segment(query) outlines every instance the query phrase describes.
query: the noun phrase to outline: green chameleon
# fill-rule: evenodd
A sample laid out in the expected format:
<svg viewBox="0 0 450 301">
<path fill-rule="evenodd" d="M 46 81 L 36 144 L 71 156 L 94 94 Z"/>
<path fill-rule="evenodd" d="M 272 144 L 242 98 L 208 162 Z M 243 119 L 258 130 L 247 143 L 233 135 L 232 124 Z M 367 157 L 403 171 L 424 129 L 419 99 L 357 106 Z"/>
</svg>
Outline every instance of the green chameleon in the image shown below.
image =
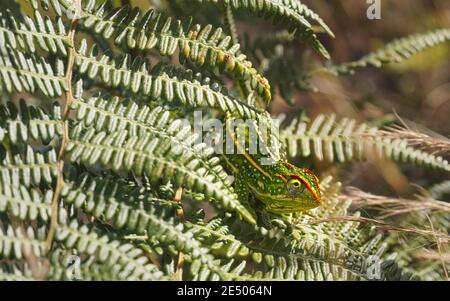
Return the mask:
<svg viewBox="0 0 450 301">
<path fill-rule="evenodd" d="M 322 202 L 322 196 L 318 179 L 313 172 L 306 168 L 300 168 L 291 164 L 285 159 L 283 155 L 275 154 L 267 148 L 267 152 L 270 156 L 272 160 L 272 164 L 265 165 L 261 164 L 261 160 L 264 156 L 260 154 L 249 154 L 248 147 L 242 150 L 242 146 L 237 142 L 236 133 L 230 123 L 232 119 L 228 115 L 226 131 L 231 135 L 235 145 L 240 152 L 230 155 L 223 156 L 235 175 L 235 190 L 243 204 L 251 210 L 249 203 L 249 197 L 252 195 L 263 204 L 264 209 L 268 212 L 278 214 L 286 214 L 298 212 L 303 212 L 320 206 Z M 246 135 L 246 146 L 248 141 L 248 129 Z"/>
</svg>

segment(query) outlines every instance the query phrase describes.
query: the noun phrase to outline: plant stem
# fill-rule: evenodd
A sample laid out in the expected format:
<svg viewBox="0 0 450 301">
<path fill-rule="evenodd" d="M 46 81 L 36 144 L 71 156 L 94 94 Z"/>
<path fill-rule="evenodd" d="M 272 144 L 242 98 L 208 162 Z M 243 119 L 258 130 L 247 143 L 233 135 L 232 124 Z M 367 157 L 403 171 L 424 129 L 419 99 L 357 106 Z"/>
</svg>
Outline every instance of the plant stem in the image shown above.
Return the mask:
<svg viewBox="0 0 450 301">
<path fill-rule="evenodd" d="M 65 149 L 69 140 L 69 129 L 68 125 L 70 112 L 70 107 L 73 100 L 72 79 L 73 75 L 73 71 L 76 53 L 74 39 L 79 18 L 81 14 L 81 0 L 73 0 L 74 8 L 75 12 L 70 25 L 70 29 L 68 35 L 69 47 L 68 60 L 66 73 L 64 78 L 67 84 L 67 90 L 65 94 L 65 98 L 61 107 L 63 108 L 63 114 L 61 122 L 63 123 L 63 130 L 62 139 L 58 156 L 57 165 L 57 181 L 53 196 L 51 208 L 52 208 L 50 226 L 46 241 L 46 248 L 47 252 L 51 252 L 52 245 L 57 227 L 58 226 L 59 206 L 61 196 L 61 192 L 64 184 L 64 169 Z"/>
<path fill-rule="evenodd" d="M 183 279 L 183 268 L 185 260 L 185 256 L 183 252 L 179 251 L 178 257 L 177 268 L 174 277 L 176 281 L 182 281 Z M 180 204 L 181 205 L 183 188 L 180 187 L 176 192 L 175 196 L 174 201 Z M 185 219 L 184 212 L 182 207 L 181 207 L 176 210 L 176 214 L 180 219 L 181 223 L 185 223 Z"/>
</svg>

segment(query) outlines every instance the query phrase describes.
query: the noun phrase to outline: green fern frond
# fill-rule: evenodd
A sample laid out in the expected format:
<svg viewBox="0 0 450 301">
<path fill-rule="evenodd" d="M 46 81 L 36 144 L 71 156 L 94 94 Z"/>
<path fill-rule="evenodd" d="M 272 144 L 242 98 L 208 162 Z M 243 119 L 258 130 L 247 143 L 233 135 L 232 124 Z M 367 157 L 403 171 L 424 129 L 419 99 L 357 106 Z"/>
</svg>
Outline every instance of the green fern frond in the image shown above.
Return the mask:
<svg viewBox="0 0 450 301">
<path fill-rule="evenodd" d="M 77 208 L 81 208 L 102 221 L 110 223 L 114 228 L 124 230 L 128 233 L 143 234 L 150 238 L 154 237 L 158 239 L 158 245 L 168 247 L 178 251 L 186 252 L 189 256 L 188 260 L 198 260 L 216 274 L 220 275 L 220 268 L 215 266 L 208 250 L 202 247 L 188 228 L 184 228 L 182 224 L 173 218 L 175 209 L 180 206 L 176 203 L 153 196 L 150 192 L 141 190 L 143 188 L 127 185 L 124 181 L 120 181 L 110 178 L 99 181 L 85 174 L 80 176 L 77 180 L 72 182 L 65 186 L 62 193 L 64 202 L 72 204 Z"/>
<path fill-rule="evenodd" d="M 105 131 L 109 134 L 123 130 L 127 130 L 131 136 L 139 136 L 149 134 L 165 141 L 170 144 L 179 148 L 183 153 L 196 158 L 212 170 L 214 166 L 210 166 L 208 160 L 210 156 L 210 152 L 206 150 L 202 151 L 201 146 L 195 147 L 195 138 L 190 131 L 190 127 L 185 125 L 181 120 L 174 120 L 172 116 L 174 113 L 159 106 L 151 109 L 146 105 L 140 106 L 131 101 L 123 102 L 117 97 L 110 98 L 99 96 L 85 100 L 80 98 L 75 100 L 72 104 L 72 108 L 76 113 L 76 118 L 85 128 L 95 127 L 96 131 Z"/>
<path fill-rule="evenodd" d="M 356 61 L 336 66 L 332 66 L 326 69 L 334 75 L 349 74 L 353 74 L 356 69 L 371 66 L 379 68 L 386 64 L 393 63 L 393 62 L 397 63 L 410 58 L 414 55 L 434 46 L 450 40 L 450 29 L 438 29 L 426 33 L 413 35 L 393 41 L 382 48 Z"/>
<path fill-rule="evenodd" d="M 290 157 L 303 156 L 308 157 L 313 153 L 315 157 L 321 160 L 325 159 L 330 162 L 336 161 L 343 162 L 353 160 L 362 160 L 373 157 L 378 158 L 389 158 L 398 161 L 450 171 L 450 164 L 441 157 L 430 154 L 409 145 L 407 140 L 401 139 L 394 139 L 386 137 L 379 133 L 377 128 L 372 128 L 365 124 L 357 126 L 355 121 L 345 118 L 337 123 L 334 115 L 328 116 L 320 115 L 311 122 L 306 122 L 299 119 L 294 120 L 291 125 L 281 132 L 281 138 L 286 144 Z"/>
<path fill-rule="evenodd" d="M 237 44 L 239 43 L 239 39 L 236 26 L 234 15 L 230 5 L 226 5 L 225 10 L 225 14 L 224 18 L 225 24 L 228 30 L 229 36 L 231 37 L 232 41 L 233 44 Z"/>
<path fill-rule="evenodd" d="M 59 281 L 75 281 L 79 280 L 88 281 L 121 281 L 139 280 L 139 276 L 129 275 L 122 273 L 120 265 L 116 265 L 112 266 L 100 263 L 95 256 L 90 256 L 86 258 L 75 257 L 63 249 L 56 249 L 50 256 L 50 269 L 48 273 L 48 280 Z M 74 259 L 80 261 L 75 263 L 73 261 Z"/>
<path fill-rule="evenodd" d="M 117 241 L 111 241 L 105 236 L 99 237 L 99 235 L 91 231 L 85 226 L 79 226 L 77 222 L 73 221 L 69 224 L 65 225 L 59 225 L 56 237 L 58 244 L 62 244 L 67 248 L 74 248 L 80 253 L 85 253 L 91 255 L 95 255 L 97 260 L 101 262 L 105 262 L 118 273 L 120 279 L 129 279 L 152 280 L 160 279 L 161 275 L 158 269 L 148 262 L 148 259 L 142 255 L 142 250 L 136 248 L 129 244 L 122 244 Z M 21 228 L 13 228 L 9 226 L 4 229 L 0 227 L 0 253 L 3 258 L 12 258 L 21 259 L 25 256 L 41 256 L 44 254 L 45 244 L 43 232 L 35 232 L 31 226 L 26 231 Z M 3 203 L 7 197 L 6 204 L 11 210 L 9 211 L 18 217 L 23 218 L 27 215 L 32 219 L 36 218 L 38 210 L 47 218 L 50 211 L 50 205 L 52 197 L 52 191 L 47 192 L 44 202 L 35 201 L 40 198 L 37 192 L 33 193 L 33 201 L 25 188 L 23 186 L 20 191 L 18 190 L 12 193 L 3 193 L 1 199 Z M 149 227 L 153 234 L 157 230 L 153 227 Z M 169 234 L 164 230 L 165 235 Z M 11 200 L 12 196 L 16 200 Z M 179 233 L 174 230 L 172 232 Z M 28 206 L 31 208 L 24 208 Z"/>
<path fill-rule="evenodd" d="M 249 81 L 251 87 L 261 96 L 268 101 L 270 100 L 270 87 L 266 79 L 260 76 L 243 54 L 236 55 L 240 45 L 231 45 L 231 37 L 223 35 L 221 27 L 215 30 L 209 25 L 205 26 L 185 24 L 179 21 L 174 21 L 170 18 L 164 18 L 160 13 L 150 10 L 143 14 L 136 8 L 130 11 L 128 7 L 124 7 L 109 11 L 102 5 L 96 7 L 95 1 L 90 0 L 83 8 L 81 19 L 84 27 L 99 34 L 108 39 L 114 36 L 114 42 L 118 45 L 125 43 L 130 49 L 149 50 L 155 50 L 164 56 L 171 56 L 179 49 L 179 57 L 181 62 L 188 61 L 200 68 L 207 68 L 215 72 L 226 73 L 235 77 L 240 81 Z"/>
<path fill-rule="evenodd" d="M 24 186 L 17 188 L 6 186 L 0 189 L 0 212 L 7 212 L 14 216 L 19 218 L 22 220 L 37 220 L 38 218 L 44 221 L 48 221 L 50 216 L 51 208 L 50 204 L 53 196 L 53 191 L 49 190 L 42 193 L 36 189 L 30 189 Z"/>
<path fill-rule="evenodd" d="M 112 178 L 100 180 L 95 180 L 86 174 L 78 177 L 78 179 L 65 185 L 62 194 L 64 202 L 68 204 L 73 204 L 77 208 L 82 208 L 88 213 L 105 222 L 108 222 L 117 229 L 125 229 L 128 233 L 141 234 L 145 234 L 158 237 L 162 235 L 166 237 L 164 241 L 159 242 L 174 246 L 181 251 L 191 252 L 197 257 L 205 256 L 205 250 L 200 248 L 196 240 L 192 238 L 190 234 L 184 231 L 182 225 L 174 220 L 174 212 L 175 204 L 171 204 L 170 201 L 159 199 L 148 193 L 142 192 L 140 188 L 127 185 L 122 181 L 118 181 Z M 163 206 L 171 212 L 164 213 L 154 211 L 159 206 Z M 164 221 L 164 215 L 168 220 Z"/>
<path fill-rule="evenodd" d="M 89 255 L 96 254 L 98 261 L 106 263 L 110 266 L 116 266 L 120 267 L 119 277 L 123 279 L 129 277 L 142 280 L 156 280 L 161 278 L 161 273 L 149 260 L 143 253 L 141 249 L 137 248 L 130 244 L 124 244 L 118 241 L 110 240 L 106 235 L 101 236 L 90 230 L 87 226 L 81 225 L 75 219 L 66 225 L 61 225 L 57 230 L 55 240 L 67 248 L 74 248 L 80 253 L 85 253 Z"/>
<path fill-rule="evenodd" d="M 38 58 L 26 55 L 21 52 L 17 52 L 10 48 L 7 48 L 8 54 L 0 54 L 0 92 L 5 89 L 9 94 L 14 91 L 21 92 L 35 93 L 39 91 L 49 98 L 60 96 L 67 90 L 67 84 L 64 78 L 64 64 L 62 60 L 58 59 L 52 64 L 42 57 Z"/>
<path fill-rule="evenodd" d="M 132 171 L 139 176 L 145 174 L 154 181 L 158 179 L 173 180 L 177 187 L 182 187 L 204 193 L 208 196 L 219 201 L 224 207 L 235 212 L 250 223 L 255 223 L 254 219 L 251 214 L 239 201 L 231 186 L 227 185 L 226 179 L 227 175 L 219 164 L 219 159 L 213 156 L 208 162 L 213 165 L 218 177 L 211 173 L 203 166 L 202 162 L 191 155 L 184 154 L 170 143 L 146 133 L 140 136 L 132 136 L 126 131 L 121 131 L 110 134 L 103 132 L 96 133 L 94 129 L 89 129 L 84 134 L 79 131 L 74 131 L 67 148 L 71 161 L 91 165 L 99 163 L 105 166 L 111 166 L 112 170 L 117 172 L 124 171 Z M 208 152 L 204 145 L 199 145 L 198 152 Z"/>
<path fill-rule="evenodd" d="M 61 117 L 61 111 L 58 103 L 53 104 L 53 113 L 50 115 L 45 112 L 42 108 L 34 106 L 26 106 L 25 101 L 21 99 L 20 104 L 20 112 L 11 102 L 6 105 L 0 105 L 0 128 L 3 130 L 4 136 L 8 135 L 9 141 L 13 144 L 18 144 L 23 142 L 27 142 L 29 138 L 36 140 L 41 140 L 44 144 L 48 144 L 53 138 L 62 134 Z M 1 142 L 4 139 L 0 139 Z"/>
<path fill-rule="evenodd" d="M 73 261 L 76 255 L 67 254 L 67 250 L 57 249 L 50 254 L 49 266 L 48 268 L 44 266 L 43 262 L 36 262 L 37 266 L 35 268 L 42 270 L 48 269 L 48 275 L 39 275 L 43 279 L 57 281 L 76 281 L 80 280 L 91 281 L 110 280 L 108 281 L 129 280 L 138 280 L 131 277 L 120 278 L 120 267 L 116 266 L 114 267 L 98 263 L 94 256 L 89 257 L 86 259 L 80 259 L 80 263 L 79 266 L 75 265 Z M 35 281 L 38 275 L 33 275 L 33 272 L 30 266 L 27 262 L 14 261 L 14 262 L 9 261 L 5 263 L 0 264 L 0 281 Z"/>
<path fill-rule="evenodd" d="M 118 275 L 120 279 L 137 279 L 142 280 L 149 279 L 141 276 L 139 272 L 151 269 L 154 275 L 158 275 L 158 279 L 162 279 L 162 273 L 156 269 L 154 265 L 149 263 L 147 257 L 141 257 L 141 254 L 148 248 L 142 244 L 139 249 L 130 244 L 117 241 L 108 242 L 106 235 L 99 238 L 97 234 L 93 233 L 89 233 L 87 227 L 83 226 L 78 230 L 74 230 L 77 226 L 76 222 L 72 220 L 71 227 L 60 230 L 64 232 L 64 237 L 56 240 L 61 240 L 65 247 L 71 248 L 75 246 L 78 252 L 85 253 L 89 255 L 97 254 L 95 259 L 99 262 L 107 265 Z M 195 259 L 203 265 L 208 271 L 221 279 L 225 279 L 220 268 L 212 259 L 207 250 L 198 245 L 195 239 L 190 232 L 184 232 L 181 224 L 163 226 L 163 221 L 159 218 L 155 216 L 153 219 L 158 223 L 157 228 L 149 227 L 148 237 L 155 237 L 159 240 L 165 237 L 165 241 L 159 241 L 174 246 L 171 250 L 177 256 L 177 250 L 188 252 L 187 261 Z M 124 263 L 117 260 L 124 257 Z M 137 269 L 131 274 L 130 269 Z M 140 221 L 145 221 L 145 217 Z M 144 266 L 139 268 L 139 264 Z M 151 244 L 150 239 L 147 243 Z M 177 240 L 173 241 L 174 237 Z"/>
<path fill-rule="evenodd" d="M 385 247 L 380 243 L 380 236 L 375 237 L 365 244 L 366 240 L 361 234 L 360 223 L 351 221 L 329 222 L 316 225 L 310 224 L 311 216 L 299 215 L 293 225 L 294 228 L 288 231 L 277 228 L 270 229 L 260 228 L 255 229 L 244 226 L 238 222 L 217 218 L 205 223 L 187 224 L 203 244 L 208 246 L 214 256 L 228 260 L 234 260 L 241 269 L 236 278 L 242 280 L 260 279 L 271 280 L 333 280 L 356 279 L 371 279 L 367 273 L 367 266 L 363 266 L 363 261 L 369 256 L 382 256 Z M 319 219 L 332 216 L 337 217 L 346 215 L 351 202 L 343 202 L 337 199 L 339 189 L 339 185 L 330 185 L 328 180 L 324 180 L 323 185 L 327 192 L 325 196 L 326 202 L 323 206 L 313 212 L 313 219 Z M 253 271 L 245 268 L 245 261 L 252 261 L 257 268 Z M 380 274 L 380 280 L 388 276 L 385 274 Z M 192 275 L 199 273 L 195 268 Z"/>
<path fill-rule="evenodd" d="M 33 19 L 27 16 L 23 16 L 24 20 L 19 20 L 8 10 L 0 10 L 0 52 L 6 52 L 7 45 L 13 49 L 20 49 L 26 52 L 35 53 L 39 48 L 45 52 L 63 56 L 67 56 L 68 41 L 65 27 L 61 18 L 57 18 L 55 22 L 47 16 L 44 18 L 38 10 L 35 10 Z"/>
<path fill-rule="evenodd" d="M 119 87 L 127 90 L 133 93 L 138 93 L 144 96 L 150 97 L 154 100 L 162 99 L 164 102 L 171 103 L 177 102 L 195 107 L 212 107 L 219 108 L 224 111 L 237 112 L 248 118 L 255 118 L 260 114 L 258 110 L 229 96 L 225 93 L 221 92 L 218 84 L 208 84 L 209 79 L 207 78 L 200 80 L 194 77 L 190 71 L 183 71 L 160 64 L 151 69 L 147 63 L 143 60 L 136 58 L 132 61 L 129 55 L 114 59 L 106 55 L 96 58 L 95 53 L 95 48 L 88 49 L 84 39 L 78 51 L 76 63 L 78 73 L 86 76 L 91 79 L 95 79 L 99 80 L 107 86 L 115 88 Z"/>
<path fill-rule="evenodd" d="M 15 228 L 9 225 L 7 226 L 0 226 L 0 254 L 1 258 L 17 259 L 21 259 L 27 256 L 42 256 L 45 252 L 45 243 L 42 237 L 39 236 L 31 226 L 25 229 L 26 228 L 17 227 Z"/>
<path fill-rule="evenodd" d="M 140 137 L 140 147 L 146 148 L 143 141 L 147 141 L 155 147 L 154 153 L 141 153 L 143 157 L 147 157 L 152 170 L 159 173 L 158 178 L 166 172 L 164 178 L 171 179 L 170 173 L 176 171 L 177 177 L 175 181 L 181 181 L 176 184 L 188 189 L 193 189 L 199 192 L 206 192 L 207 195 L 217 199 L 224 207 L 241 212 L 242 216 L 249 216 L 249 212 L 237 201 L 228 177 L 216 158 L 212 157 L 212 149 L 195 143 L 196 136 L 191 134 L 190 127 L 185 127 L 180 120 L 172 120 L 169 112 L 160 107 L 151 110 L 146 106 L 140 107 L 132 102 L 122 105 L 117 97 L 111 100 L 93 97 L 87 101 L 80 99 L 73 102 L 73 108 L 77 110 L 76 118 L 86 127 L 94 125 L 97 131 L 105 131 L 109 135 L 115 135 L 119 131 L 126 130 L 133 140 Z M 168 161 L 160 166 L 151 166 L 152 158 L 160 157 L 154 163 Z M 162 154 L 166 154 L 166 158 L 174 155 L 173 159 L 168 160 L 163 158 Z M 141 155 L 131 151 L 133 154 L 130 158 Z M 187 185 L 181 183 L 186 176 Z M 147 175 L 152 174 L 147 170 Z"/>
<path fill-rule="evenodd" d="M 44 11 L 49 12 L 50 8 L 52 8 L 54 13 L 58 16 L 62 16 L 64 9 L 64 8 L 69 7 L 69 2 L 65 0 L 26 0 L 31 6 L 34 10 L 39 10 L 37 9 L 42 8 Z"/>
<path fill-rule="evenodd" d="M 216 4 L 219 2 L 224 5 L 229 6 L 234 9 L 244 9 L 252 13 L 256 13 L 265 17 L 266 18 L 273 17 L 275 23 L 284 23 L 289 30 L 308 42 L 326 58 L 330 58 L 329 53 L 318 39 L 313 29 L 311 24 L 308 20 L 318 23 L 321 28 L 331 36 L 334 36 L 330 29 L 320 17 L 305 5 L 298 0 L 277 1 L 271 0 L 254 1 L 240 0 L 227 0 L 223 1 L 213 0 L 196 0 L 200 3 L 212 3 Z"/>
<path fill-rule="evenodd" d="M 3 263 L 1 264 L 0 265 L 0 281 L 32 281 L 36 280 L 32 273 L 27 264 L 23 265 L 24 264 L 7 263 Z"/>
<path fill-rule="evenodd" d="M 272 280 L 330 280 L 371 279 L 367 272 L 368 267 L 363 265 L 363 258 L 373 256 L 380 255 L 384 249 L 380 247 L 371 249 L 368 245 L 360 247 L 359 251 L 353 250 L 339 242 L 339 238 L 333 238 L 332 233 L 327 239 L 321 235 L 314 236 L 311 232 L 307 231 L 301 234 L 300 240 L 285 240 L 285 235 L 279 231 L 261 229 L 263 234 L 248 231 L 247 236 L 241 233 L 236 237 L 230 232 L 239 233 L 236 229 L 231 229 L 223 225 L 223 220 L 217 219 L 204 225 L 200 224 L 192 226 L 196 234 L 202 239 L 203 243 L 209 246 L 215 256 L 227 258 L 239 264 L 239 273 L 233 272 L 236 280 L 253 280 L 257 279 Z M 356 234 L 360 231 L 357 223 L 346 222 L 346 227 L 341 227 L 334 231 L 344 234 L 350 223 L 355 229 Z M 258 267 L 251 270 L 246 269 L 246 263 L 251 262 Z M 388 276 L 381 273 L 378 279 L 383 279 Z M 378 237 L 370 246 L 375 246 L 379 239 Z M 331 224 L 324 229 L 333 228 L 335 224 Z M 197 275 L 198 271 L 194 270 L 192 275 Z M 319 238 L 319 245 L 315 244 Z M 320 243 L 324 245 L 319 247 Z"/>
<path fill-rule="evenodd" d="M 335 36 L 331 29 L 321 17 L 307 6 L 304 4 L 302 4 L 300 0 L 292 0 L 290 4 L 293 8 L 297 10 L 300 15 L 304 15 L 305 16 L 307 20 L 317 23 L 329 36 L 334 37 L 336 37 Z"/>
<path fill-rule="evenodd" d="M 0 158 L 5 158 L 0 161 L 0 184 L 4 187 L 8 186 L 16 188 L 20 188 L 20 183 L 30 188 L 31 184 L 38 186 L 42 183 L 50 184 L 57 173 L 56 164 L 56 160 L 57 156 L 55 150 L 51 149 L 43 152 L 36 152 L 31 146 L 27 146 L 25 151 L 13 150 L 5 151 L 0 145 Z"/>
<path fill-rule="evenodd" d="M 450 180 L 433 185 L 429 190 L 429 192 L 433 198 L 437 199 L 441 199 L 444 196 L 450 194 Z"/>
</svg>

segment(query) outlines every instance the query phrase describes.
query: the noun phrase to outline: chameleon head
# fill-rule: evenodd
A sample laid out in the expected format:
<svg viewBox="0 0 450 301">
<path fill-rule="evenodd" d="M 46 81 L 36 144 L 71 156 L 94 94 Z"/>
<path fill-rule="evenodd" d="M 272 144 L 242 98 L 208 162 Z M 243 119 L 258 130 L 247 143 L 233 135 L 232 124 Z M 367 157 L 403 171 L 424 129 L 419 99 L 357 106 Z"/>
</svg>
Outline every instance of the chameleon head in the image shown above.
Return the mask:
<svg viewBox="0 0 450 301">
<path fill-rule="evenodd" d="M 264 183 L 258 182 L 258 187 L 250 187 L 259 200 L 261 200 L 266 206 L 267 210 L 276 213 L 293 213 L 312 209 L 321 205 L 322 201 L 322 197 L 318 179 L 313 172 L 305 168 L 299 168 L 287 162 L 280 162 L 268 168 L 271 169 L 270 175 L 274 175 L 269 180 Z"/>
</svg>

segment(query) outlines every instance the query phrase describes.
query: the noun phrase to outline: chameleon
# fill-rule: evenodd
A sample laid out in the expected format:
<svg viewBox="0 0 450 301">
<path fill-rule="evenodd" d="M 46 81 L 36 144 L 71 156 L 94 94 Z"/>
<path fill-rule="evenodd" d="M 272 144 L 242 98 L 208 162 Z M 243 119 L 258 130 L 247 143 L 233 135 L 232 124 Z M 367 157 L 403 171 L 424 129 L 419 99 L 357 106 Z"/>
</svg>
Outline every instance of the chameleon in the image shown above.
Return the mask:
<svg viewBox="0 0 450 301">
<path fill-rule="evenodd" d="M 268 212 L 278 214 L 286 214 L 300 212 L 304 212 L 316 208 L 322 204 L 322 196 L 318 178 L 313 172 L 306 168 L 297 167 L 287 161 L 285 153 L 275 152 L 270 150 L 267 145 L 266 153 L 270 155 L 272 162 L 271 164 L 261 164 L 262 153 L 252 154 L 248 153 L 248 128 L 245 137 L 246 137 L 245 150 L 238 142 L 236 138 L 237 136 L 232 124 L 232 118 L 228 114 L 227 119 L 226 131 L 232 138 L 237 150 L 235 154 L 231 154 L 224 156 L 225 160 L 227 164 L 233 172 L 235 179 L 235 191 L 245 207 L 249 207 L 249 198 L 252 194 L 257 200 L 261 202 L 264 208 Z"/>
</svg>

